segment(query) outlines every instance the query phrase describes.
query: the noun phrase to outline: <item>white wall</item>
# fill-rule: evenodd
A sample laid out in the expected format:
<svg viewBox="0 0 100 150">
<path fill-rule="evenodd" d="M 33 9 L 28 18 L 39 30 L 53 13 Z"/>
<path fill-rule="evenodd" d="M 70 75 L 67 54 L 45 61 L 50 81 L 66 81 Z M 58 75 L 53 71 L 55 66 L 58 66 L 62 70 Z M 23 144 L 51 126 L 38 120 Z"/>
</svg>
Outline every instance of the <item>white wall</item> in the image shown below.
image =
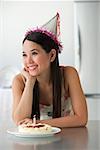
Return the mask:
<svg viewBox="0 0 100 150">
<path fill-rule="evenodd" d="M 1 45 L 2 41 L 1 42 L 2 38 L 1 39 L 2 35 L 1 32 L 2 34 L 2 11 L 1 0 L 0 2 L 0 56 L 2 55 L 1 51 L 2 53 L 1 49 Z M 0 59 L 1 60 L 1 57 Z M 0 62 L 1 64 L 1 61 Z"/>
<path fill-rule="evenodd" d="M 7 65 L 11 65 L 16 66 L 21 69 L 22 62 L 21 58 L 22 42 L 25 33 L 28 29 L 33 27 L 40 26 L 46 22 L 54 16 L 58 12 L 60 13 L 61 21 L 61 39 L 63 46 L 63 51 L 61 55 L 60 56 L 60 63 L 63 64 L 74 65 L 74 41 L 73 37 L 74 31 L 73 33 L 74 27 L 74 22 L 73 24 L 74 19 L 73 6 L 73 2 L 69 1 L 44 1 L 40 2 L 36 1 L 2 1 L 2 8 L 0 13 L 0 17 L 2 17 L 1 24 L 2 22 L 2 30 L 0 30 L 1 39 L 0 46 L 0 69 Z"/>
<path fill-rule="evenodd" d="M 100 4 L 99 2 L 98 9 L 98 30 L 99 28 L 98 33 L 98 63 L 97 61 L 98 67 L 98 71 L 97 75 L 99 79 L 100 77 Z M 100 93 L 100 80 L 98 80 L 98 93 Z"/>
<path fill-rule="evenodd" d="M 98 45 L 98 39 L 99 41 L 97 34 L 98 36 L 98 15 L 99 17 L 98 8 L 98 3 L 90 2 L 77 2 L 77 11 L 78 23 L 80 27 L 81 43 L 81 68 L 80 72 L 81 82 L 85 92 L 88 93 L 97 93 L 97 85 L 98 81 L 100 78 L 100 76 L 98 76 L 98 66 L 99 68 L 98 59 L 98 50 L 99 52 Z M 99 43 L 100 45 L 100 42 Z"/>
<path fill-rule="evenodd" d="M 100 120 L 100 108 L 99 110 L 100 106 L 100 99 L 98 98 L 94 98 L 90 97 L 92 98 L 87 98 L 88 114 L 88 119 L 91 120 Z"/>
</svg>

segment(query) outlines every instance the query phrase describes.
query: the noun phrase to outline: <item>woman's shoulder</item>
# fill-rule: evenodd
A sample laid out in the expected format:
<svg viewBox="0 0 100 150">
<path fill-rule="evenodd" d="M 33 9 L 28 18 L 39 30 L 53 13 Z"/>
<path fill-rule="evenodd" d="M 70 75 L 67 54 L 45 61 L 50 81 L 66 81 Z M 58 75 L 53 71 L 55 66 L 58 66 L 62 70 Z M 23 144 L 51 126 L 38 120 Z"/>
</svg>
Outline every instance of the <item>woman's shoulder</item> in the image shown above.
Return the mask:
<svg viewBox="0 0 100 150">
<path fill-rule="evenodd" d="M 77 84 L 75 83 L 79 82 L 79 78 L 77 70 L 72 66 L 63 66 L 61 67 L 63 71 L 63 79 L 64 83 L 63 81 L 64 88 L 67 92 L 69 88 L 69 86 L 73 86 L 73 83 Z M 70 95 L 70 94 L 69 93 L 69 95 Z"/>
<path fill-rule="evenodd" d="M 74 74 L 78 73 L 75 67 L 71 66 L 60 66 L 64 73 L 64 74 L 68 73 L 66 74 L 74 73 L 76 73 Z"/>
<path fill-rule="evenodd" d="M 77 71 L 75 67 L 71 66 L 61 66 L 61 67 L 63 71 L 63 75 L 64 81 L 66 81 L 68 84 L 68 81 L 73 79 L 74 78 L 75 79 L 79 76 Z"/>
<path fill-rule="evenodd" d="M 18 80 L 21 81 L 22 80 L 22 76 L 20 72 L 19 74 L 15 75 L 14 80 Z"/>
<path fill-rule="evenodd" d="M 20 73 L 16 75 L 13 79 L 12 85 L 16 84 L 18 85 L 22 84 L 20 85 L 23 85 L 25 84 L 25 80 L 22 74 Z"/>
</svg>

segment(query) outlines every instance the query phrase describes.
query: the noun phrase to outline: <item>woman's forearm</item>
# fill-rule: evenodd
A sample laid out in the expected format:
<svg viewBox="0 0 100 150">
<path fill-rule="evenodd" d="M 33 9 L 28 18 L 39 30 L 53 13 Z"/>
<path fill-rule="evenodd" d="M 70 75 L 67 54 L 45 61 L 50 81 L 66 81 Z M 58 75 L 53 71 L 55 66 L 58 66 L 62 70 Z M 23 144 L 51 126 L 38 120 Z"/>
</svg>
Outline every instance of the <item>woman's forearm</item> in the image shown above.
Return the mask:
<svg viewBox="0 0 100 150">
<path fill-rule="evenodd" d="M 87 116 L 81 117 L 76 115 L 72 115 L 72 116 L 61 117 L 59 118 L 44 120 L 39 121 L 42 123 L 46 123 L 52 126 L 61 127 L 61 128 L 68 127 L 81 127 L 86 125 L 87 123 Z"/>
<path fill-rule="evenodd" d="M 31 116 L 32 108 L 33 94 L 33 88 L 34 84 L 30 81 L 27 81 L 25 85 L 25 87 L 19 103 L 13 115 L 13 119 L 14 119 L 16 123 L 20 121 L 21 120 L 23 120 L 25 118 L 30 118 Z"/>
</svg>

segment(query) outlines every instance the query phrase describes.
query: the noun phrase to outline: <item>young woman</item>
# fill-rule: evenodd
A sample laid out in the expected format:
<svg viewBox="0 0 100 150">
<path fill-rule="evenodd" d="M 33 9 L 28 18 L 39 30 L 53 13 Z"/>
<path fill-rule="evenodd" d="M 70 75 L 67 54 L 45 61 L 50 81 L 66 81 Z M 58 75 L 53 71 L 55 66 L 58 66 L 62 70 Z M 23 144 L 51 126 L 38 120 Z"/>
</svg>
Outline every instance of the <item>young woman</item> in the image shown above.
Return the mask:
<svg viewBox="0 0 100 150">
<path fill-rule="evenodd" d="M 63 127 L 77 127 L 84 126 L 87 124 L 87 120 L 88 116 L 87 109 L 86 100 L 82 90 L 78 74 L 74 67 L 66 66 L 59 66 L 58 54 L 61 52 L 61 45 L 60 43 L 55 36 L 46 30 L 40 29 L 35 29 L 37 30 L 32 30 L 27 33 L 23 41 L 23 53 L 22 51 L 23 58 L 24 68 L 21 73 L 17 75 L 14 79 L 12 84 L 13 98 L 13 114 L 12 112 L 13 119 L 16 124 L 20 124 L 20 123 L 32 121 L 33 116 L 36 115 L 37 119 L 37 122 L 46 123 L 52 125 L 50 126 Z"/>
</svg>

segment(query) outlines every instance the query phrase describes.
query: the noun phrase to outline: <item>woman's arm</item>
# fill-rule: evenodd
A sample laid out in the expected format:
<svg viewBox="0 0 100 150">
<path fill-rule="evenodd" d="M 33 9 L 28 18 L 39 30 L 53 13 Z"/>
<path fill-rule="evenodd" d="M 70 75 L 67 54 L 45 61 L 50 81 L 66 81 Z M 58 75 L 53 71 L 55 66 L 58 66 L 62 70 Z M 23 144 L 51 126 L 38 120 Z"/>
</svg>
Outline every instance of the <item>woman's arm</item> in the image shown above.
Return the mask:
<svg viewBox="0 0 100 150">
<path fill-rule="evenodd" d="M 12 85 L 13 101 L 13 108 L 12 115 L 13 119 L 16 124 L 20 121 L 26 118 L 30 118 L 31 117 L 32 107 L 32 103 L 33 91 L 33 87 L 35 82 L 35 78 L 33 81 L 33 78 L 27 78 L 26 82 L 24 84 L 23 80 L 22 76 L 24 76 L 20 74 L 16 76 L 13 81 Z"/>
<path fill-rule="evenodd" d="M 67 116 L 54 119 L 47 120 L 43 120 L 40 122 L 44 123 L 47 123 L 53 126 L 62 127 L 76 127 L 85 126 L 87 124 L 88 116 L 86 101 L 85 97 L 83 93 L 83 90 L 82 90 L 78 74 L 76 70 L 72 67 L 65 67 L 64 70 L 64 74 L 65 88 L 68 89 L 69 89 L 69 95 L 71 99 L 73 110 L 74 111 L 74 115 Z"/>
</svg>

